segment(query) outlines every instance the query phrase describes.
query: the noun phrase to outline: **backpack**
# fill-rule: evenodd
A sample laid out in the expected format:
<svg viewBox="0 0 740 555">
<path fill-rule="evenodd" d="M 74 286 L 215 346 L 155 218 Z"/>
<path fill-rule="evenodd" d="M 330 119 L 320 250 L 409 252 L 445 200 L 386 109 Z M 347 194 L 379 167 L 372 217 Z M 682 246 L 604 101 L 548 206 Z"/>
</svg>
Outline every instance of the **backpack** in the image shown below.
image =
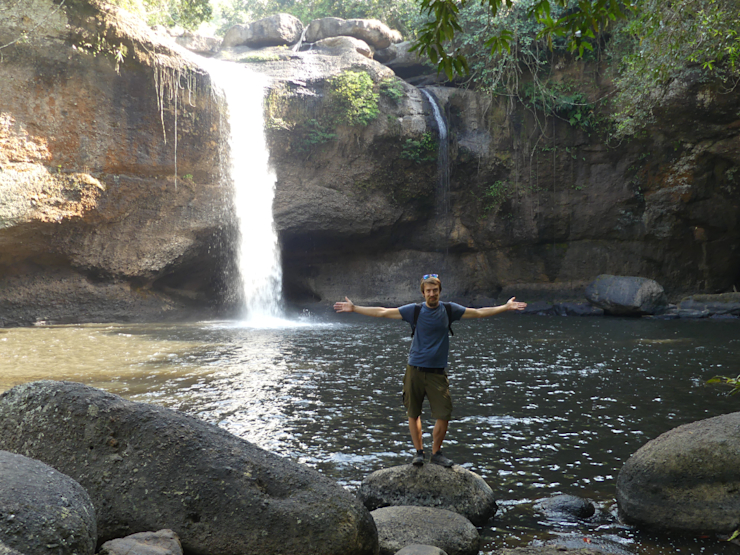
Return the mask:
<svg viewBox="0 0 740 555">
<path fill-rule="evenodd" d="M 454 331 L 452 329 L 452 308 L 450 302 L 442 302 L 441 304 L 443 305 L 446 311 L 448 319 L 448 331 L 450 335 L 454 335 Z M 413 338 L 415 333 L 415 329 L 417 324 L 420 312 L 422 307 L 422 303 L 416 303 L 414 309 L 413 322 L 411 325 L 411 337 Z"/>
</svg>

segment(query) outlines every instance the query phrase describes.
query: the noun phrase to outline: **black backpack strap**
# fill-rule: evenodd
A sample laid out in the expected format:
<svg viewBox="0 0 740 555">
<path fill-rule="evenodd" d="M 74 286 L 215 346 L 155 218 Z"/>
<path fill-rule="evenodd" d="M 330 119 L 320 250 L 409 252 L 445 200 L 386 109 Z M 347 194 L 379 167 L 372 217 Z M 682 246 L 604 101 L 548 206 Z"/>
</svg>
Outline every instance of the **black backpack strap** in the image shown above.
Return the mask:
<svg viewBox="0 0 740 555">
<path fill-rule="evenodd" d="M 452 329 L 452 310 L 451 303 L 447 302 L 442 302 L 443 306 L 445 307 L 448 319 L 448 330 L 450 334 L 450 335 L 454 335 L 454 331 Z"/>
<path fill-rule="evenodd" d="M 413 339 L 415 332 L 415 331 L 419 316 L 422 306 L 420 303 L 416 303 L 414 309 L 413 321 L 411 325 L 411 336 Z"/>
<path fill-rule="evenodd" d="M 447 302 L 442 302 L 443 305 L 446 311 L 448 320 L 448 330 L 451 335 L 454 335 L 454 331 L 452 329 L 452 310 L 451 303 Z M 417 303 L 414 308 L 413 322 L 411 325 L 412 332 L 411 333 L 411 337 L 414 338 L 415 331 L 422 305 L 423 304 Z"/>
</svg>

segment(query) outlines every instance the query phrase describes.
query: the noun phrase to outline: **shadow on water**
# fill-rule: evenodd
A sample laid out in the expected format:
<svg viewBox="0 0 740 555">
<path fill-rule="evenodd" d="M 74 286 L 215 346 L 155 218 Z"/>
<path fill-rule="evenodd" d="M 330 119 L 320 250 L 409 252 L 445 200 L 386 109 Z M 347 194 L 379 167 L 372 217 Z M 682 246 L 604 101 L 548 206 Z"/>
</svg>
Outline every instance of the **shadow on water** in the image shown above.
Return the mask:
<svg viewBox="0 0 740 555">
<path fill-rule="evenodd" d="M 492 320 L 457 322 L 452 342 L 450 380 L 456 414 L 445 447 L 448 456 L 484 477 L 496 492 L 501 510 L 482 530 L 485 554 L 499 548 L 554 541 L 573 547 L 597 547 L 612 553 L 665 554 L 740 553 L 738 546 L 710 538 L 664 538 L 639 533 L 616 522 L 614 500 L 616 475 L 627 458 L 647 441 L 678 425 L 740 409 L 740 399 L 726 397 L 724 389 L 703 385 L 713 374 L 736 374 L 740 339 L 740 321 L 698 322 L 595 318 L 589 319 L 506 315 Z M 410 338 L 407 324 L 343 314 L 320 322 L 310 320 L 264 329 L 233 322 L 204 322 L 193 324 L 58 326 L 0 330 L 0 391 L 21 383 L 41 379 L 65 379 L 83 382 L 137 400 L 174 408 L 216 424 L 264 448 L 313 467 L 352 490 L 373 470 L 409 462 L 410 441 L 399 389 Z M 533 511 L 535 501 L 562 492 L 592 499 L 598 507 L 597 515 L 587 522 L 551 522 Z M 425 420 L 426 443 L 433 421 Z"/>
</svg>

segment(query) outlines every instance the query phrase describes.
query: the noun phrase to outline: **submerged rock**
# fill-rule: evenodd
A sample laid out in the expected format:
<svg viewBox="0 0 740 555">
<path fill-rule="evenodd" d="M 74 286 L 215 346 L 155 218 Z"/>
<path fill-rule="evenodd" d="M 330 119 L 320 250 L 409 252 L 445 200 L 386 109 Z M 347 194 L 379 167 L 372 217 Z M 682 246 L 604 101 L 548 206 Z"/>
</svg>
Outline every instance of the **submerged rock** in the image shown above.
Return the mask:
<svg viewBox="0 0 740 555">
<path fill-rule="evenodd" d="M 671 531 L 697 533 L 730 533 L 737 528 L 740 511 L 740 452 L 737 445 L 740 434 L 740 411 L 680 426 L 663 434 L 641 447 L 624 465 L 617 478 L 616 493 L 620 517 L 625 523 Z"/>
<path fill-rule="evenodd" d="M 535 509 L 543 513 L 549 518 L 584 519 L 589 518 L 595 514 L 595 507 L 591 501 L 572 495 L 557 495 L 538 501 L 535 505 Z"/>
<path fill-rule="evenodd" d="M 464 517 L 451 511 L 426 507 L 404 506 L 396 506 L 377 509 L 371 513 L 377 526 L 380 546 L 380 555 L 394 555 L 402 548 L 416 544 L 436 546 L 443 550 L 449 555 L 478 555 L 480 538 L 477 530 L 473 524 Z"/>
<path fill-rule="evenodd" d="M 410 464 L 383 469 L 372 473 L 363 480 L 357 495 L 369 510 L 390 506 L 423 506 L 449 510 L 461 514 L 476 525 L 483 525 L 495 514 L 497 507 L 493 491 L 480 476 L 457 465 L 449 469 L 431 463 L 418 468 Z"/>
<path fill-rule="evenodd" d="M 124 538 L 115 539 L 104 543 L 98 555 L 183 555 L 182 549 L 178 536 L 171 530 L 161 530 L 157 532 L 144 532 L 131 535 Z"/>
<path fill-rule="evenodd" d="M 695 295 L 682 299 L 678 306 L 679 310 L 679 314 L 685 314 L 689 312 L 699 313 L 706 316 L 740 316 L 740 293 L 735 292 L 713 295 Z"/>
<path fill-rule="evenodd" d="M 659 313 L 668 303 L 663 287 L 652 279 L 640 277 L 618 276 L 603 274 L 587 286 L 585 293 L 588 301 L 597 307 L 602 308 L 607 314 L 635 316 Z"/>
<path fill-rule="evenodd" d="M 178 534 L 185 552 L 226 555 L 267 554 L 375 555 L 377 548 L 377 532 L 371 516 L 361 503 L 345 489 L 311 469 L 265 451 L 215 426 L 163 407 L 131 402 L 94 388 L 71 382 L 40 381 L 17 386 L 0 396 L 0 448 L 36 457 L 79 481 L 88 491 L 97 511 L 99 542 L 167 527 Z"/>
<path fill-rule="evenodd" d="M 0 451 L 0 554 L 20 552 L 27 555 L 94 555 L 97 541 L 96 514 L 90 497 L 81 485 L 68 476 L 37 460 L 5 451 Z M 57 446 L 47 441 L 46 450 L 52 450 Z"/>
</svg>

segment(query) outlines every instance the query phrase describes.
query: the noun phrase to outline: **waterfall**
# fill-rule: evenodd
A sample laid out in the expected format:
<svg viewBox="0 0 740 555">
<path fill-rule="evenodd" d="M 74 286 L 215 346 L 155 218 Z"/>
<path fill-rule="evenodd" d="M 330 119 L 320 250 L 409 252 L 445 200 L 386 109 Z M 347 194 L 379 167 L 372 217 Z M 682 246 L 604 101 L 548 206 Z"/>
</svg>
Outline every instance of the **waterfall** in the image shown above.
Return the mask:
<svg viewBox="0 0 740 555">
<path fill-rule="evenodd" d="M 273 203 L 276 178 L 270 167 L 264 128 L 264 98 L 269 78 L 238 64 L 202 58 L 199 63 L 210 75 L 213 86 L 219 90 L 228 111 L 229 145 L 228 176 L 234 187 L 234 204 L 237 223 L 237 264 L 239 275 L 240 317 L 256 325 L 269 325 L 282 316 L 282 271 L 279 244 L 273 220 Z"/>
<path fill-rule="evenodd" d="M 449 143 L 448 132 L 446 122 L 441 112 L 439 104 L 435 96 L 427 90 L 422 88 L 420 90 L 428 99 L 432 108 L 437 125 L 439 134 L 439 142 L 437 162 L 438 166 L 438 187 L 436 201 L 437 215 L 440 217 L 447 217 L 450 211 L 450 181 L 449 158 Z"/>
</svg>

